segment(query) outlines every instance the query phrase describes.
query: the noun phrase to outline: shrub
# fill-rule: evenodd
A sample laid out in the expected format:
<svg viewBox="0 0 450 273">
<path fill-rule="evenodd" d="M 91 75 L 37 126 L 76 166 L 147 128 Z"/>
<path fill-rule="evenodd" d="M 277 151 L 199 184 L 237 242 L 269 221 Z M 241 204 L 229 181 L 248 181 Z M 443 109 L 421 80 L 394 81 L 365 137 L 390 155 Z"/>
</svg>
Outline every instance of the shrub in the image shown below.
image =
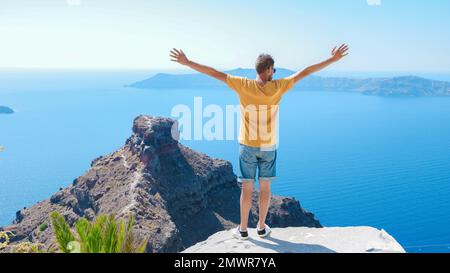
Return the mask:
<svg viewBox="0 0 450 273">
<path fill-rule="evenodd" d="M 0 231 L 0 251 L 7 247 L 9 244 L 10 240 L 12 237 L 12 233 L 7 231 Z"/>
<path fill-rule="evenodd" d="M 124 220 L 117 221 L 114 215 L 101 215 L 97 217 L 95 221 L 91 222 L 84 218 L 79 219 L 74 226 L 76 233 L 76 237 L 72 232 L 69 226 L 62 215 L 54 211 L 51 215 L 52 226 L 59 246 L 60 251 L 67 253 L 81 252 L 84 253 L 140 253 L 144 252 L 147 244 L 147 240 L 138 245 L 133 229 L 134 225 L 134 217 L 130 214 L 127 224 Z"/>
<path fill-rule="evenodd" d="M 0 251 L 12 253 L 45 253 L 44 249 L 43 251 L 44 245 L 39 243 L 23 242 L 18 244 L 12 244 L 14 245 L 9 244 L 11 239 L 15 236 L 10 232 L 0 232 Z"/>
<path fill-rule="evenodd" d="M 39 226 L 39 231 L 41 232 L 45 231 L 48 227 L 48 224 L 46 223 L 44 223 Z"/>
</svg>

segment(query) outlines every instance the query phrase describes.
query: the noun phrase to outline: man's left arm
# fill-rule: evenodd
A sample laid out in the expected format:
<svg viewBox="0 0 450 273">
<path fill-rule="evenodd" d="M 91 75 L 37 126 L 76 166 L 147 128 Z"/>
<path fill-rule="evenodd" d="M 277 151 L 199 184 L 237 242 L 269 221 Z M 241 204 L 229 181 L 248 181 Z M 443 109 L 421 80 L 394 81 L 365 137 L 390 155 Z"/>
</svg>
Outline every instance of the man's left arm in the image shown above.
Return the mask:
<svg viewBox="0 0 450 273">
<path fill-rule="evenodd" d="M 340 60 L 344 57 L 348 55 L 348 51 L 349 49 L 348 45 L 344 44 L 342 44 L 339 48 L 335 47 L 331 52 L 332 56 L 328 59 L 320 63 L 310 66 L 303 70 L 296 73 L 291 76 L 287 77 L 289 78 L 293 78 L 294 79 L 294 83 L 296 83 L 306 77 L 319 71 Z"/>
</svg>

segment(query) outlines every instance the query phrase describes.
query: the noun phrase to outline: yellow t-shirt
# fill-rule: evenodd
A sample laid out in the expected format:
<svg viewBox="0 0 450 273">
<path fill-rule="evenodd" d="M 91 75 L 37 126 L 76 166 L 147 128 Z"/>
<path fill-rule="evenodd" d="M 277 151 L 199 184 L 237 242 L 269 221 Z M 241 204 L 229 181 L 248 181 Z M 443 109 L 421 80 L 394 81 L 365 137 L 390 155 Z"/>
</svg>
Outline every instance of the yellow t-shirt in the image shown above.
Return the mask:
<svg viewBox="0 0 450 273">
<path fill-rule="evenodd" d="M 278 116 L 278 107 L 283 95 L 294 86 L 295 82 L 293 77 L 284 78 L 267 82 L 262 88 L 257 84 L 256 80 L 251 80 L 247 78 L 235 76 L 227 74 L 226 82 L 229 88 L 237 92 L 240 99 L 241 120 L 239 134 L 239 143 L 253 147 L 272 147 L 277 144 Z"/>
</svg>

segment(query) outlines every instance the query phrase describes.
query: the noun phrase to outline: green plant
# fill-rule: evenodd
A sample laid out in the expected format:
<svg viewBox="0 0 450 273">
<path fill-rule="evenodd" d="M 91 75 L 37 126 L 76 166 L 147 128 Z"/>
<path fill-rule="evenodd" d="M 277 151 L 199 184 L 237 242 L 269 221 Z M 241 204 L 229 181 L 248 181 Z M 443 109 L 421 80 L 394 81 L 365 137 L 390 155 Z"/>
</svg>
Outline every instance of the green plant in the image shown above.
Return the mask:
<svg viewBox="0 0 450 273">
<path fill-rule="evenodd" d="M 48 224 L 46 223 L 42 223 L 39 227 L 39 231 L 41 232 L 45 231 L 48 227 Z"/>
<path fill-rule="evenodd" d="M 84 218 L 79 219 L 74 226 L 76 233 L 76 237 L 71 231 L 63 216 L 54 211 L 51 215 L 53 229 L 61 251 L 67 253 L 73 252 L 92 253 L 140 253 L 144 252 L 147 244 L 147 240 L 138 245 L 133 229 L 134 225 L 134 217 L 130 214 L 127 224 L 124 220 L 117 221 L 114 215 L 101 215 L 96 218 L 95 221 L 91 222 Z"/>
<path fill-rule="evenodd" d="M 69 243 L 75 241 L 75 237 L 73 235 L 70 229 L 70 227 L 63 216 L 57 212 L 53 212 L 50 216 L 55 236 L 59 244 L 59 247 L 61 251 L 67 253 L 71 251 L 68 248 Z"/>
</svg>

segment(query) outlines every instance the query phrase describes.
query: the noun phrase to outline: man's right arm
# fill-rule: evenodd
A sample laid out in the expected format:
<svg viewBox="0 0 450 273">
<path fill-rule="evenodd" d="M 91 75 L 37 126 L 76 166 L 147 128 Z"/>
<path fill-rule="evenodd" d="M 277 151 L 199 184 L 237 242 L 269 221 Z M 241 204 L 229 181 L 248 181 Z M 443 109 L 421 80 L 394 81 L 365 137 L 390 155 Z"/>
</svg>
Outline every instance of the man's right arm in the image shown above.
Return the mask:
<svg viewBox="0 0 450 273">
<path fill-rule="evenodd" d="M 172 61 L 177 62 L 181 64 L 189 67 L 199 72 L 210 76 L 222 81 L 226 83 L 227 79 L 227 74 L 219 71 L 211 67 L 194 62 L 188 59 L 182 50 L 173 49 L 170 56 Z"/>
</svg>

